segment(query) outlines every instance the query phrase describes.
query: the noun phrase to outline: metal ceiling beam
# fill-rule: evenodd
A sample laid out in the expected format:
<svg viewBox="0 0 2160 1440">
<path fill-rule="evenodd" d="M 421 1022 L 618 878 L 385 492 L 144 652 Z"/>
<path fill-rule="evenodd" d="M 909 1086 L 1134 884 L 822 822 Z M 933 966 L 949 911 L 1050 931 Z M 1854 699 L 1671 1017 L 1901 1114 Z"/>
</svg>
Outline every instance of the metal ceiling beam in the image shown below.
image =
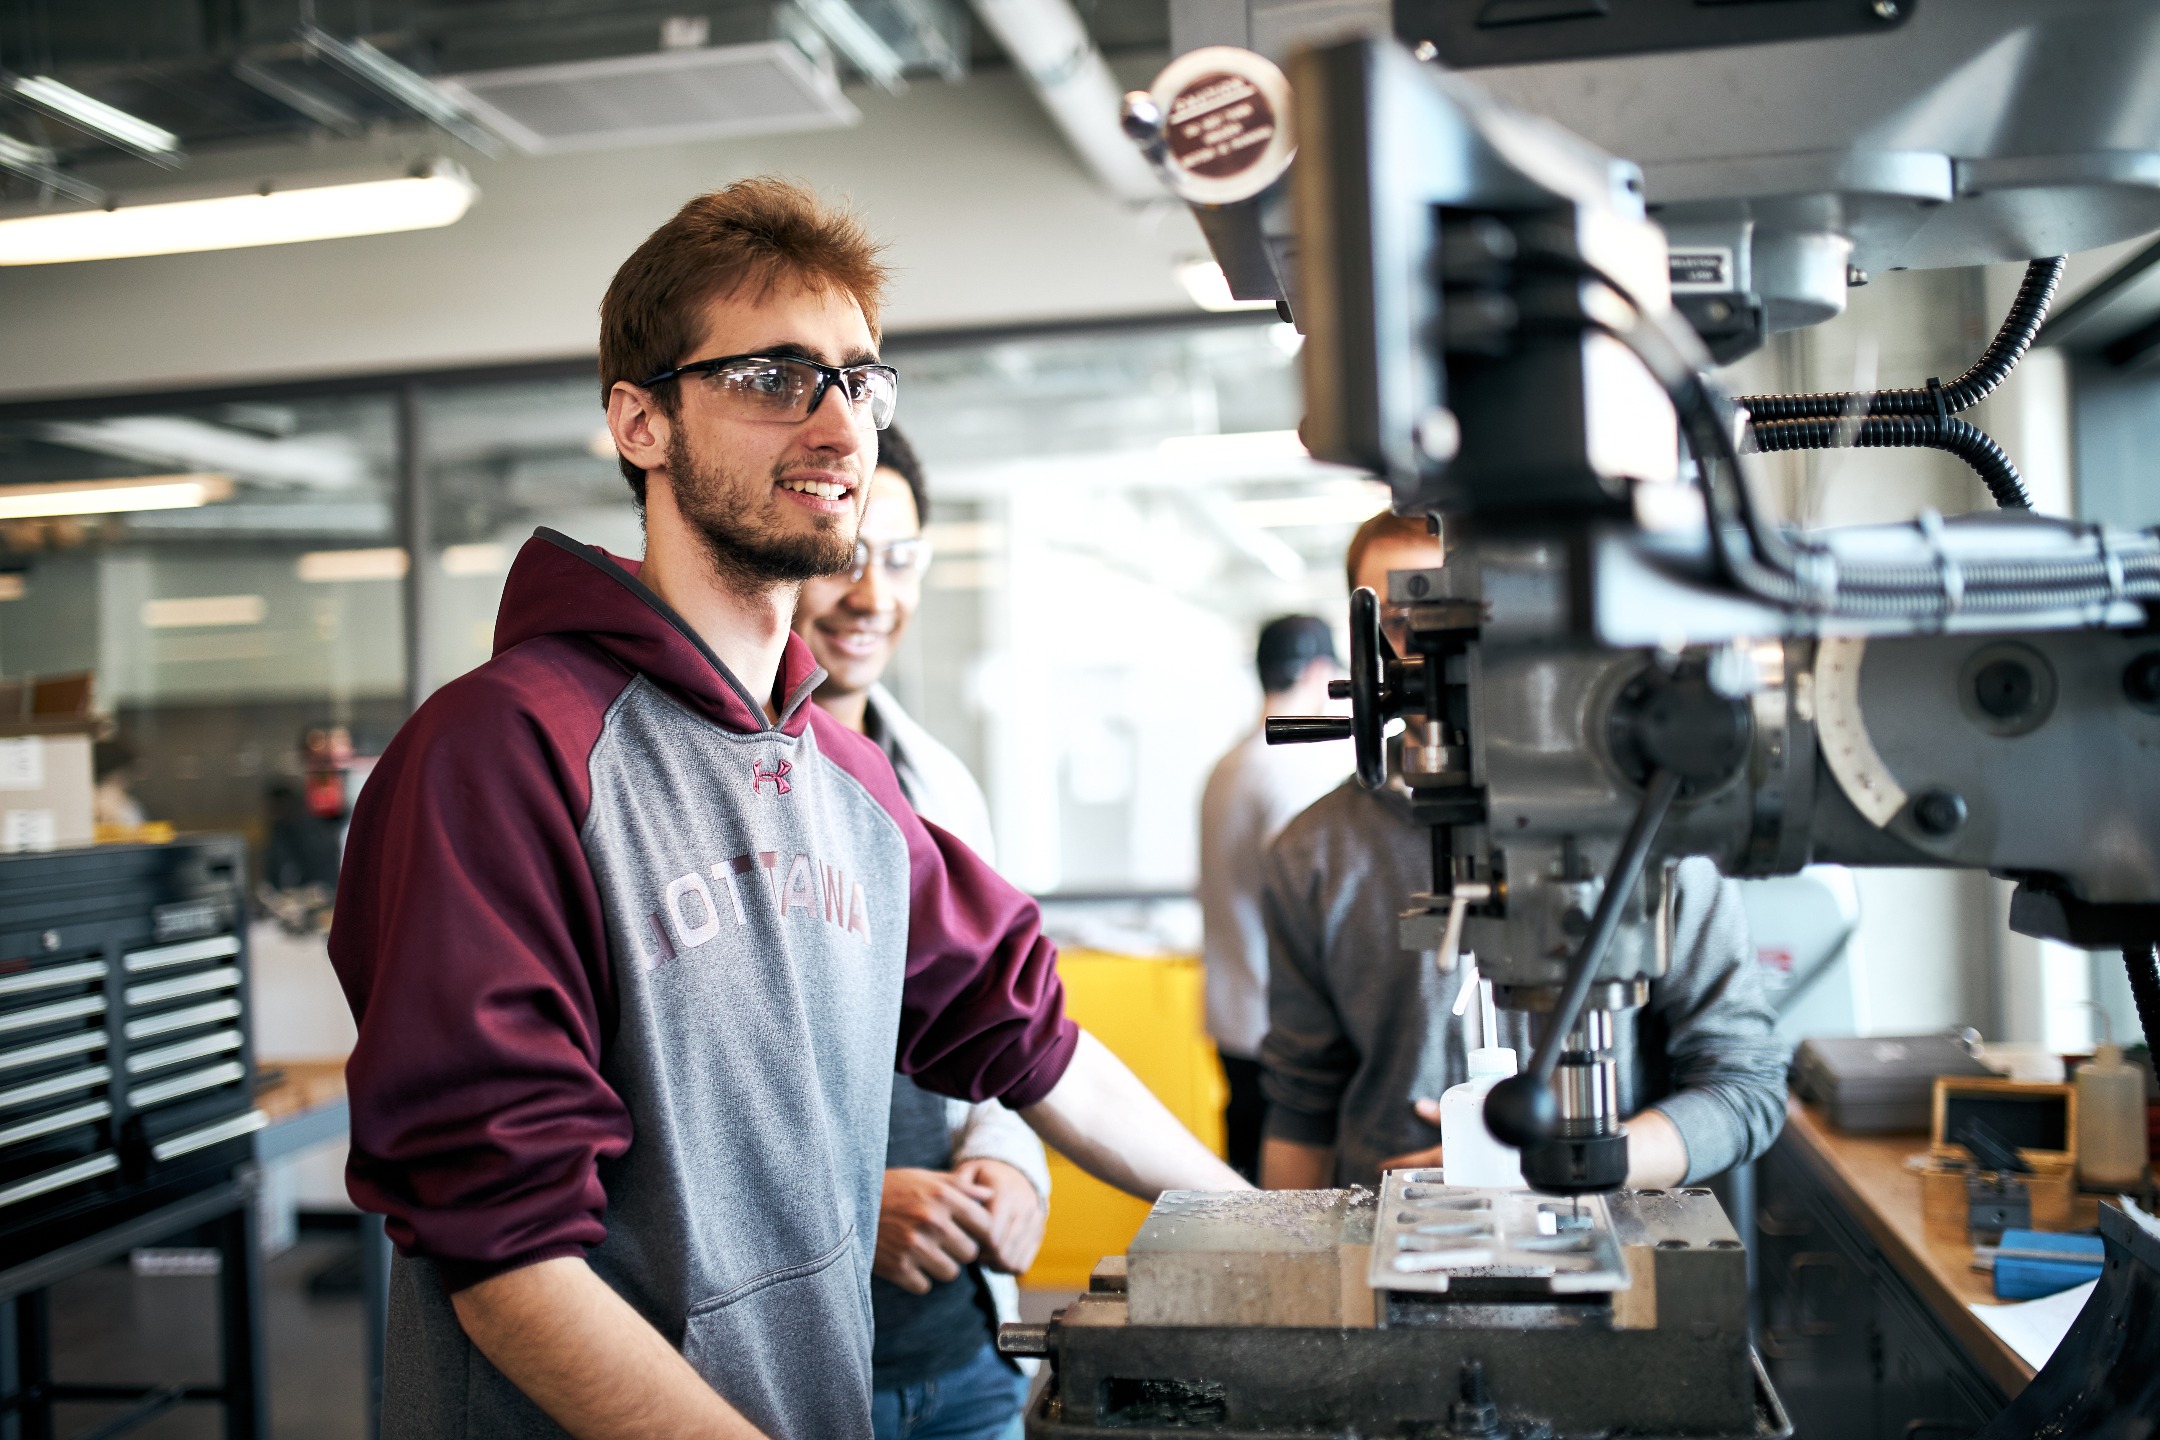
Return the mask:
<svg viewBox="0 0 2160 1440">
<path fill-rule="evenodd" d="M 365 128 L 365 120 L 341 101 L 318 87 L 294 80 L 250 59 L 241 59 L 230 68 L 236 79 L 323 127 L 343 135 L 356 135 Z"/>
<path fill-rule="evenodd" d="M 92 205 L 102 205 L 107 199 L 104 190 L 58 169 L 54 152 L 45 147 L 30 144 L 0 133 L 0 170 L 28 180 L 54 193 Z"/>
<path fill-rule="evenodd" d="M 303 23 L 295 33 L 306 50 L 359 84 L 416 115 L 484 155 L 494 158 L 503 152 L 503 142 L 477 123 L 465 108 L 434 83 L 362 40 L 344 40 L 311 23 Z"/>
</svg>

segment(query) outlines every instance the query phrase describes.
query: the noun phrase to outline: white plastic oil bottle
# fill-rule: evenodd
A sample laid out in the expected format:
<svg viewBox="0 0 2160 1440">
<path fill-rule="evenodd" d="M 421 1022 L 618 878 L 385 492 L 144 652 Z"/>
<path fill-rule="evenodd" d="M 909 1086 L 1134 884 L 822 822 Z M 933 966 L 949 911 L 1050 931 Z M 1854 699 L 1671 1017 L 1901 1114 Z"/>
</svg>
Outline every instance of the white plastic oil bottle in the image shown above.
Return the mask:
<svg viewBox="0 0 2160 1440">
<path fill-rule="evenodd" d="M 1477 980 L 1480 1001 L 1479 1014 L 1482 1045 L 1468 1050 L 1469 1079 L 1444 1091 L 1441 1103 L 1444 1182 L 1449 1186 L 1518 1187 L 1523 1185 L 1519 1151 L 1494 1137 L 1485 1124 L 1483 1109 L 1487 1094 L 1497 1081 L 1517 1073 L 1516 1051 L 1492 1043 L 1498 1038 L 1488 981 Z"/>
<path fill-rule="evenodd" d="M 2144 1072 L 2123 1060 L 2120 1047 L 2113 1042 L 2110 1029 L 2108 1037 L 2096 1046 L 2094 1059 L 2076 1069 L 2078 1176 L 2084 1188 L 2141 1190 L 2149 1161 Z"/>
</svg>

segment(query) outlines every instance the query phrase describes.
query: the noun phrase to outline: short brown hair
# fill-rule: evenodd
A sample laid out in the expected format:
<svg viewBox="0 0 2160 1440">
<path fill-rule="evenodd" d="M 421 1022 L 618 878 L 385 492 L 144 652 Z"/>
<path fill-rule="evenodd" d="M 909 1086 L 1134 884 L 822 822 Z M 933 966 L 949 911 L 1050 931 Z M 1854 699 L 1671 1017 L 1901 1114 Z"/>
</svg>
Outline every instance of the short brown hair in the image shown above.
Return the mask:
<svg viewBox="0 0 2160 1440">
<path fill-rule="evenodd" d="M 1438 537 L 1439 532 L 1432 520 L 1424 515 L 1401 516 L 1389 510 L 1383 510 L 1364 521 L 1355 532 L 1347 548 L 1345 558 L 1345 574 L 1351 588 L 1356 588 L 1358 571 L 1366 551 L 1375 543 L 1384 540 L 1412 540 Z"/>
<path fill-rule="evenodd" d="M 745 179 L 691 200 L 641 244 L 617 271 L 602 302 L 599 371 L 603 406 L 616 381 L 637 384 L 690 358 L 685 352 L 696 340 L 697 309 L 713 297 L 748 290 L 761 297 L 783 278 L 821 293 L 839 290 L 858 304 L 874 337 L 879 333 L 879 311 L 888 272 L 880 259 L 881 248 L 853 213 L 826 206 L 809 187 L 768 175 Z M 618 462 L 641 510 L 645 499 L 645 471 L 620 456 Z M 676 394 L 665 387 L 655 397 L 665 414 L 676 413 Z"/>
</svg>

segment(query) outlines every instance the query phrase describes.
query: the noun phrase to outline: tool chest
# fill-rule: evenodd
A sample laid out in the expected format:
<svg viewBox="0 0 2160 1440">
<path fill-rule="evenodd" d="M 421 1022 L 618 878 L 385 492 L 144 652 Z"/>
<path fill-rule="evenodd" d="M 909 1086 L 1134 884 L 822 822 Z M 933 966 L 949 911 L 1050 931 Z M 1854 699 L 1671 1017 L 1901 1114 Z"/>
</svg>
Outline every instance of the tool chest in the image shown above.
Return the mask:
<svg viewBox="0 0 2160 1440">
<path fill-rule="evenodd" d="M 253 1108 L 244 907 L 245 850 L 238 836 L 195 836 L 160 845 L 119 845 L 0 857 L 0 1266 L 18 1261 L 162 1204 L 191 1186 L 211 1183 L 248 1158 L 264 1117 Z"/>
</svg>

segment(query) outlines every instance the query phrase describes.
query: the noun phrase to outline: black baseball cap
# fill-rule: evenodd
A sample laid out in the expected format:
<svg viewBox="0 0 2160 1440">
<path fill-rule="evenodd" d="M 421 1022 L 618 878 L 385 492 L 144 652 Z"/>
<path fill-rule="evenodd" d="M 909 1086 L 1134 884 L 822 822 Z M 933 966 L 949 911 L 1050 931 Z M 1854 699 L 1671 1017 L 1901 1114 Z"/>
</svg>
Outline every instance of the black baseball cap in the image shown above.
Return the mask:
<svg viewBox="0 0 2160 1440">
<path fill-rule="evenodd" d="M 1315 616 L 1299 614 L 1280 617 L 1270 621 L 1260 631 L 1256 651 L 1256 662 L 1263 690 L 1277 692 L 1288 689 L 1313 660 L 1322 659 L 1337 662 L 1333 633 L 1327 623 Z"/>
</svg>

